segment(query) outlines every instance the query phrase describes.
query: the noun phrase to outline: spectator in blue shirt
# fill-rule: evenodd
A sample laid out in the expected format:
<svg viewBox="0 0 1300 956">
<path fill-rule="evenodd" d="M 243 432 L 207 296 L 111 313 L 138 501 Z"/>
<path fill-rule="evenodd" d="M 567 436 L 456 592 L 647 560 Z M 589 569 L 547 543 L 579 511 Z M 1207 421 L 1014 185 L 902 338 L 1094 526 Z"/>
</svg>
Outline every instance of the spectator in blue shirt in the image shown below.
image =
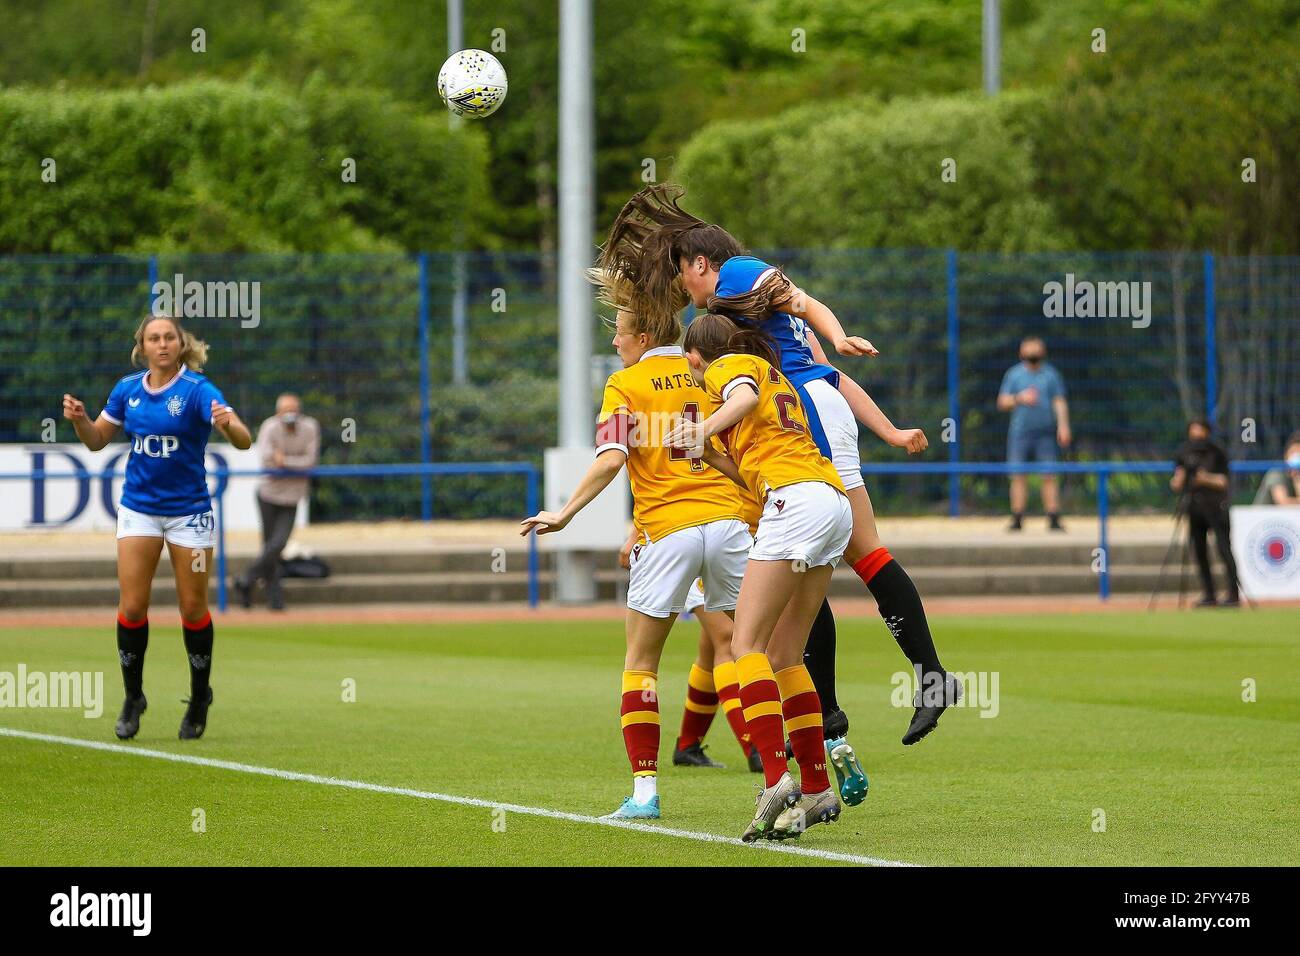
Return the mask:
<svg viewBox="0 0 1300 956">
<path fill-rule="evenodd" d="M 1020 344 L 1020 362 L 1004 374 L 997 401 L 997 410 L 1010 413 L 1007 453 L 1007 464 L 1024 464 L 1032 460 L 1042 463 L 1055 463 L 1059 447 L 1068 447 L 1072 440 L 1064 382 L 1058 370 L 1046 360 L 1046 347 L 1041 337 L 1027 337 Z M 1027 474 L 1016 474 L 1010 479 L 1011 531 L 1021 531 L 1027 498 Z M 1056 476 L 1044 474 L 1042 481 L 1042 499 L 1051 530 L 1064 531 L 1059 514 L 1059 490 Z"/>
</svg>

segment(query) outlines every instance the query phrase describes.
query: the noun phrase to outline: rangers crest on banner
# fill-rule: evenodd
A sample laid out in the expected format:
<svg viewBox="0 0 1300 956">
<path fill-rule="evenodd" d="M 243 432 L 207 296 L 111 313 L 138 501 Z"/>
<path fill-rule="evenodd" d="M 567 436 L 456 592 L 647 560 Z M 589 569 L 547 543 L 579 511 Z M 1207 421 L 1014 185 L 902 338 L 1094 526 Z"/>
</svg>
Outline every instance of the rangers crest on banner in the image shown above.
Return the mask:
<svg viewBox="0 0 1300 956">
<path fill-rule="evenodd" d="M 1248 597 L 1256 599 L 1300 599 L 1300 507 L 1276 506 L 1239 506 L 1231 508 L 1232 540 L 1243 591 Z"/>
<path fill-rule="evenodd" d="M 1294 529 L 1285 524 L 1277 523 L 1263 523 L 1253 529 L 1246 542 L 1246 560 L 1251 563 L 1253 570 L 1262 576 L 1281 581 L 1290 580 L 1300 576 L 1300 537 Z"/>
</svg>

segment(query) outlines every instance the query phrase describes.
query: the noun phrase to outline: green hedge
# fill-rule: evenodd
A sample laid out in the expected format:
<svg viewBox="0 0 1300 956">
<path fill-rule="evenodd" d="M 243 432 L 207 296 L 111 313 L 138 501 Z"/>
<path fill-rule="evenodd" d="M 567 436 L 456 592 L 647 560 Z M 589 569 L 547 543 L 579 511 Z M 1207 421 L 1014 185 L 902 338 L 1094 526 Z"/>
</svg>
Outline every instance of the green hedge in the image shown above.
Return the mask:
<svg viewBox="0 0 1300 956">
<path fill-rule="evenodd" d="M 78 92 L 15 89 L 0 92 L 0 209 L 0 253 L 70 253 L 185 250 L 191 252 L 388 251 L 450 248 L 458 222 L 475 220 L 465 210 L 485 197 L 486 150 L 481 135 L 467 127 L 452 131 L 440 113 L 436 118 L 375 97 L 307 85 L 300 96 L 274 85 L 209 80 L 134 91 Z M 357 182 L 343 183 L 341 163 L 346 156 L 358 160 Z M 57 182 L 42 182 L 42 160 L 56 160 Z"/>
<path fill-rule="evenodd" d="M 1038 190 L 1074 228 L 1082 246 L 1091 249 L 1204 249 L 1227 254 L 1258 253 L 1294 255 L 1300 245 L 1300 5 L 1296 0 L 1216 0 L 1192 10 L 1185 7 L 1147 11 L 1130 22 L 1122 34 L 1108 37 L 1109 53 L 1084 55 L 1053 97 L 1049 108 L 1025 117 L 1042 179 Z M 1242 182 L 1242 160 L 1248 157 L 1257 162 L 1257 181 Z"/>
<path fill-rule="evenodd" d="M 1300 3 L 1295 0 L 1217 0 L 1203 5 L 1128 5 L 1111 24 L 1105 53 L 1092 53 L 1086 29 L 1073 41 L 1076 52 L 1052 71 L 1050 85 L 988 98 L 976 93 L 877 100 L 863 97 L 799 107 L 767 119 L 717 122 L 702 128 L 683 148 L 673 176 L 687 185 L 689 209 L 726 225 L 753 248 L 947 248 L 983 252 L 1138 249 L 1293 254 L 1300 245 L 1300 74 Z M 957 161 L 957 182 L 942 182 L 939 163 L 949 157 Z M 1255 159 L 1257 182 L 1242 182 L 1242 160 Z"/>
<path fill-rule="evenodd" d="M 1071 238 L 1046 199 L 1036 196 L 1032 146 L 1008 120 L 1029 94 L 990 100 L 972 94 L 880 104 L 870 99 L 843 102 L 823 111 L 802 108 L 771 120 L 713 124 L 694 137 L 683 150 L 676 174 L 688 187 L 687 205 L 700 216 L 722 222 L 748 246 L 756 248 L 953 248 L 991 251 L 1050 250 L 1070 247 Z M 943 160 L 956 160 L 956 182 L 943 182 Z"/>
</svg>

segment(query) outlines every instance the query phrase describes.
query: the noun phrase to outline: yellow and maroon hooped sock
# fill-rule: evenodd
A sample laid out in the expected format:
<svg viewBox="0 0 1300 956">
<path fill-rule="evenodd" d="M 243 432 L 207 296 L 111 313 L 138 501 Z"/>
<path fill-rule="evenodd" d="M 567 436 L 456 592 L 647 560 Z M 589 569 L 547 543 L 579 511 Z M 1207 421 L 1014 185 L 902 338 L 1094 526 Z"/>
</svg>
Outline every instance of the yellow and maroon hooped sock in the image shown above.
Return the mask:
<svg viewBox="0 0 1300 956">
<path fill-rule="evenodd" d="M 657 757 L 660 741 L 660 718 L 657 699 L 657 675 L 652 671 L 624 670 L 622 681 L 621 725 L 627 754 L 634 776 L 657 775 Z"/>
<path fill-rule="evenodd" d="M 718 708 L 719 697 L 716 691 L 713 672 L 704 669 L 697 663 L 693 663 L 688 678 L 688 686 L 680 732 L 676 746 L 678 750 L 683 750 L 702 741 L 711 725 Z"/>
<path fill-rule="evenodd" d="M 762 760 L 767 788 L 775 785 L 789 768 L 785 753 L 781 702 L 779 688 L 767 657 L 763 653 L 754 652 L 742 656 L 736 662 L 738 672 L 745 725 Z"/>
<path fill-rule="evenodd" d="M 739 680 L 735 661 L 728 661 L 715 664 L 714 677 L 720 705 L 729 724 L 746 757 L 753 751 L 752 741 L 745 723 L 740 696 Z"/>
<path fill-rule="evenodd" d="M 829 788 L 823 739 L 822 706 L 807 668 L 801 663 L 776 672 L 775 679 L 780 689 L 785 724 L 800 771 L 802 793 L 819 793 Z"/>
</svg>

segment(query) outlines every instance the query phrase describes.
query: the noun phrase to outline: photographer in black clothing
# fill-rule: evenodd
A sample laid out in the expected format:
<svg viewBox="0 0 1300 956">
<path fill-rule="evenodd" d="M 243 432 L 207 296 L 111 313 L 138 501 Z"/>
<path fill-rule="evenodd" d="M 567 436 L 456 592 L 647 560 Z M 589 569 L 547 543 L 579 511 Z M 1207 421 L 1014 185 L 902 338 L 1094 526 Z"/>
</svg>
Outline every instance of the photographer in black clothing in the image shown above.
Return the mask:
<svg viewBox="0 0 1300 956">
<path fill-rule="evenodd" d="M 1188 517 L 1190 538 L 1198 564 L 1204 595 L 1197 607 L 1212 607 L 1218 605 L 1207 547 L 1207 532 L 1213 529 L 1217 550 L 1227 570 L 1228 588 L 1226 598 L 1220 606 L 1235 607 L 1239 605 L 1239 589 L 1236 565 L 1231 551 L 1229 513 L 1229 471 L 1227 455 L 1223 448 L 1211 440 L 1209 423 L 1201 418 L 1189 423 L 1187 431 L 1188 440 L 1178 449 L 1174 461 L 1176 467 L 1170 488 L 1180 495 L 1179 506 Z"/>
</svg>

